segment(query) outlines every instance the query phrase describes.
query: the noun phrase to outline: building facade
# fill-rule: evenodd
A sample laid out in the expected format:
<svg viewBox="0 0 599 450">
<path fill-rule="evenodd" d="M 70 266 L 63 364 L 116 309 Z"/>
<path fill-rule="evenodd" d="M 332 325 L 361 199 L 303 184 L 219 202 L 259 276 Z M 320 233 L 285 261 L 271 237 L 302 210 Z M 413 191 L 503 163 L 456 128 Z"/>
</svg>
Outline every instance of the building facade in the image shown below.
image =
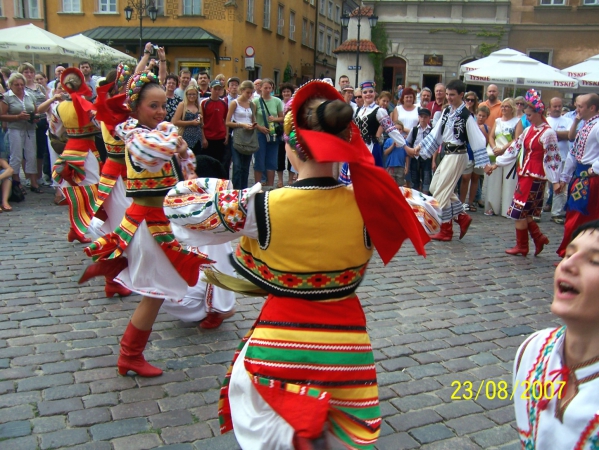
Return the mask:
<svg viewBox="0 0 599 450">
<path fill-rule="evenodd" d="M 142 16 L 143 44 L 148 41 L 165 47 L 169 72 L 178 72 L 183 66 L 195 71 L 206 70 L 213 76 L 219 73 L 244 79 L 270 77 L 278 84 L 284 80 L 286 70 L 292 81 L 298 83 L 316 76 L 335 76 L 335 55 L 331 52 L 340 42 L 341 0 L 73 0 L 22 0 L 0 0 L 0 16 L 7 18 L 0 22 L 2 28 L 32 23 L 53 33 L 65 37 L 80 33 L 135 56 L 139 56 L 139 17 L 135 10 L 131 21 L 127 22 L 124 9 L 129 5 L 154 5 L 158 10 L 157 19 L 153 23 L 147 13 Z M 253 47 L 253 67 L 246 55 Z M 21 4 L 23 11 L 14 11 Z"/>
<path fill-rule="evenodd" d="M 486 52 L 506 47 L 508 43 L 510 1 L 506 0 L 491 0 L 467 2 L 454 0 L 445 1 L 411 0 L 382 0 L 370 4 L 379 18 L 379 24 L 384 27 L 388 38 L 388 45 L 383 70 L 384 85 L 381 89 L 394 90 L 399 84 L 433 88 L 436 83 L 443 82 L 459 77 L 459 67 L 463 64 L 479 58 Z"/>
</svg>

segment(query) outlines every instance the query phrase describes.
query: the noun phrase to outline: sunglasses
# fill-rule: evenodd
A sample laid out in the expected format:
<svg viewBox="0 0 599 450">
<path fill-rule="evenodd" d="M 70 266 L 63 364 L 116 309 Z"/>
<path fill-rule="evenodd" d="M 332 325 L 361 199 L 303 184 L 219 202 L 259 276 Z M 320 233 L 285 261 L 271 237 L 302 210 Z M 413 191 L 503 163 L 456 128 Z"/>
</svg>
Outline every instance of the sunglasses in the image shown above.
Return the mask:
<svg viewBox="0 0 599 450">
<path fill-rule="evenodd" d="M 518 106 L 524 106 L 527 104 L 519 102 L 515 104 Z"/>
<path fill-rule="evenodd" d="M 363 97 L 360 95 L 356 96 L 353 97 L 355 98 L 359 98 L 360 99 Z"/>
<path fill-rule="evenodd" d="M 476 100 L 472 98 L 468 98 L 464 100 L 467 102 L 475 102 Z"/>
</svg>

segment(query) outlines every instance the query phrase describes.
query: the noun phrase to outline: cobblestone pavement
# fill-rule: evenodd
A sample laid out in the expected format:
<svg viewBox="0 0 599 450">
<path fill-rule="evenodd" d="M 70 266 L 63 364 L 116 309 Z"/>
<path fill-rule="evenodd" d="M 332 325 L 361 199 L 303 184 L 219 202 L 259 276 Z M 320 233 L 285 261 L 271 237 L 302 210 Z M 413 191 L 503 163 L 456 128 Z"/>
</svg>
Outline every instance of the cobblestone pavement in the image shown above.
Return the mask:
<svg viewBox="0 0 599 450">
<path fill-rule="evenodd" d="M 236 315 L 215 331 L 205 332 L 162 313 L 158 318 L 145 357 L 166 371 L 160 378 L 118 377 L 116 367 L 120 339 L 138 298 L 106 299 L 99 281 L 80 286 L 75 283 L 84 266 L 89 264 L 81 245 L 66 242 L 68 208 L 52 205 L 52 194 L 28 194 L 25 203 L 14 204 L 14 212 L 0 214 L 0 229 L 3 237 L 0 249 L 0 448 L 13 450 L 62 448 L 132 450 L 160 447 L 179 450 L 238 449 L 233 433 L 219 436 L 217 414 L 218 389 L 236 345 L 256 318 L 263 298 L 239 298 Z M 563 229 L 544 217 L 541 226 L 552 242 L 539 257 L 512 257 L 503 253 L 516 240 L 511 220 L 484 216 L 479 209 L 467 236 L 461 241 L 428 244 L 428 258 L 417 257 L 408 243 L 386 268 L 375 256 L 359 292 L 366 313 L 375 353 L 384 421 L 377 449 L 518 449 L 511 401 L 492 398 L 500 380 L 509 382 L 516 347 L 533 331 L 558 324 L 549 311 L 556 249 Z M 467 384 L 458 390 L 457 382 L 472 382 L 473 397 L 485 382 L 476 400 L 454 400 L 467 394 Z"/>
</svg>

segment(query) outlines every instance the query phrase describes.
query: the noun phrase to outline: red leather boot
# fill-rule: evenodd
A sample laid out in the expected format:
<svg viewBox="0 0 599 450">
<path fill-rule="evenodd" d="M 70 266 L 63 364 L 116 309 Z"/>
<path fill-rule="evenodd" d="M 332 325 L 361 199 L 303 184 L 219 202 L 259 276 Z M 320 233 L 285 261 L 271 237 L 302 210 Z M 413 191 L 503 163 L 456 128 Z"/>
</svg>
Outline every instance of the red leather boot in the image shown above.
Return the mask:
<svg viewBox="0 0 599 450">
<path fill-rule="evenodd" d="M 460 228 L 460 234 L 459 239 L 461 240 L 467 232 L 470 225 L 472 221 L 472 219 L 469 214 L 464 213 L 460 213 L 454 220 L 459 224 Z"/>
<path fill-rule="evenodd" d="M 105 292 L 107 298 L 111 298 L 115 295 L 122 297 L 130 296 L 133 292 L 122 285 L 112 280 L 112 278 L 106 277 Z"/>
<path fill-rule="evenodd" d="M 201 321 L 198 325 L 199 328 L 204 329 L 211 329 L 218 328 L 222 323 L 226 319 L 233 316 L 235 314 L 235 310 L 233 310 L 225 313 L 211 312 L 208 313 L 206 318 Z"/>
<path fill-rule="evenodd" d="M 108 281 L 108 279 L 112 280 L 123 270 L 128 266 L 128 260 L 124 257 L 118 257 L 118 258 L 107 260 L 101 260 L 87 267 L 77 283 L 81 284 L 90 279 L 99 276 L 105 276 Z"/>
<path fill-rule="evenodd" d="M 67 236 L 67 238 L 68 242 L 72 242 L 76 240 L 77 241 L 84 244 L 93 242 L 92 241 L 92 240 L 81 235 L 74 229 L 71 227 Z"/>
<path fill-rule="evenodd" d="M 151 365 L 144 358 L 143 353 L 152 330 L 143 331 L 138 329 L 130 322 L 121 340 L 121 346 L 119 358 L 117 362 L 118 373 L 123 376 L 130 370 L 143 377 L 155 377 L 160 375 L 164 372 L 161 369 Z"/>
<path fill-rule="evenodd" d="M 431 239 L 441 241 L 451 241 L 453 236 L 452 223 L 451 221 L 447 222 L 443 222 L 441 225 L 441 229 L 440 232 L 431 236 Z"/>
<path fill-rule="evenodd" d="M 528 236 L 528 232 L 525 228 L 524 230 L 516 229 L 516 240 L 517 242 L 515 247 L 505 250 L 506 254 L 515 255 L 522 254 L 522 256 L 526 257 L 529 251 Z"/>
<path fill-rule="evenodd" d="M 549 240 L 547 236 L 542 233 L 539 227 L 536 222 L 532 221 L 528 223 L 528 230 L 534 242 L 535 246 L 535 250 L 534 257 L 541 253 L 545 245 L 549 244 Z"/>
</svg>

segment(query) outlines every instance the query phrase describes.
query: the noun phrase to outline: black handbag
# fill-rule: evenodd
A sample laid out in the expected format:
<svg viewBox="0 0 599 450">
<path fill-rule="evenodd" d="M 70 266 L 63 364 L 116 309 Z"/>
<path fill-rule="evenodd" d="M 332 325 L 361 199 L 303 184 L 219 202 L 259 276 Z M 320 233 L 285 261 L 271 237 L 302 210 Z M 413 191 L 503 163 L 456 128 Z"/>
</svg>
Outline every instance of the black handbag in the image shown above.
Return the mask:
<svg viewBox="0 0 599 450">
<path fill-rule="evenodd" d="M 8 201 L 12 202 L 19 203 L 25 200 L 25 195 L 22 190 L 21 188 L 21 184 L 18 182 L 13 182 L 12 185 L 11 190 L 11 194 Z"/>
</svg>

